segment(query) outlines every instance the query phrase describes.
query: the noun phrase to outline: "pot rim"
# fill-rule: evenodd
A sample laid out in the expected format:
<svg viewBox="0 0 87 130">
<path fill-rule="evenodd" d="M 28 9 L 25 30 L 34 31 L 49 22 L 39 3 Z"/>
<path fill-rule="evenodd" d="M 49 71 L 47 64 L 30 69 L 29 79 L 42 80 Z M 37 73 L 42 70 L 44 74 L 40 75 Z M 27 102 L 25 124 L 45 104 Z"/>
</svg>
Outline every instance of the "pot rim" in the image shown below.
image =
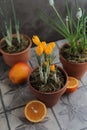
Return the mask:
<svg viewBox="0 0 87 130">
<path fill-rule="evenodd" d="M 63 68 L 57 65 L 56 65 L 58 68 L 59 69 L 64 73 L 66 80 L 65 84 L 64 85 L 60 90 L 53 92 L 42 92 L 37 90 L 33 87 L 32 86 L 29 79 L 30 79 L 30 75 L 32 74 L 29 74 L 28 79 L 28 84 L 31 90 L 31 87 L 35 92 L 45 95 L 53 95 L 57 93 L 60 93 L 65 87 L 66 89 L 68 79 L 68 75 L 67 74 Z M 39 67 L 34 67 L 36 68 L 32 69 L 31 73 L 36 69 Z"/>
<path fill-rule="evenodd" d="M 9 53 L 4 51 L 0 48 L 0 52 L 1 54 L 10 55 L 11 56 L 12 55 L 16 55 L 21 54 L 26 52 L 24 51 L 26 51 L 32 46 L 32 42 L 29 36 L 25 34 L 20 34 L 22 37 L 22 35 L 29 41 L 30 41 L 29 45 L 28 46 L 26 49 L 20 52 L 15 53 L 17 52 L 13 53 Z M 5 37 L 0 40 L 0 44 L 4 41 Z M 12 34 L 12 37 L 16 37 L 16 34 Z"/>
<path fill-rule="evenodd" d="M 72 65 L 80 65 L 78 66 L 83 65 L 87 65 L 87 62 L 77 63 L 67 61 L 60 53 L 59 57 L 61 58 L 66 62 Z"/>
</svg>

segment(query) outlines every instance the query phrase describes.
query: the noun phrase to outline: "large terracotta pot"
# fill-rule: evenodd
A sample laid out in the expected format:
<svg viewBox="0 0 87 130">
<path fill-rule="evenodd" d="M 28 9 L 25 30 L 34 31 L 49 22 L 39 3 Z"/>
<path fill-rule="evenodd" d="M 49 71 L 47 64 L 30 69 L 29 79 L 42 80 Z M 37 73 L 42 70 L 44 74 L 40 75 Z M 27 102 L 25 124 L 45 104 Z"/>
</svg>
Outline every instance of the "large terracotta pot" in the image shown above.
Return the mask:
<svg viewBox="0 0 87 130">
<path fill-rule="evenodd" d="M 72 76 L 78 79 L 81 79 L 83 75 L 84 75 L 87 70 L 87 62 L 81 63 L 76 63 L 68 62 L 60 53 L 59 59 L 60 57 L 60 61 L 62 64 L 64 69 L 70 77 L 71 76 Z M 63 47 L 62 45 L 61 49 Z"/>
<path fill-rule="evenodd" d="M 24 50 L 20 52 L 16 53 L 10 53 L 12 54 L 8 53 L 7 53 L 1 49 L 0 48 L 0 53 L 1 53 L 5 62 L 8 66 L 13 66 L 15 63 L 20 62 L 27 62 L 29 60 L 30 56 L 30 48 L 32 44 L 31 40 L 30 39 L 27 35 L 21 34 L 22 35 L 28 40 L 29 44 L 29 46 Z M 3 43 L 4 39 L 5 38 L 1 39 L 0 44 Z M 14 37 L 16 37 L 16 34 L 11 35 Z"/>
<path fill-rule="evenodd" d="M 36 98 L 43 102 L 44 102 L 47 107 L 51 107 L 55 105 L 58 101 L 62 95 L 63 95 L 66 90 L 67 85 L 66 87 L 67 81 L 67 75 L 65 71 L 60 67 L 57 68 L 61 71 L 62 71 L 65 76 L 65 85 L 59 90 L 55 92 L 48 92 L 44 93 L 37 90 L 31 85 L 30 79 L 30 75 L 29 74 L 28 82 L 30 90 L 35 96 Z M 36 69 L 32 70 L 35 71 L 35 70 Z"/>
</svg>

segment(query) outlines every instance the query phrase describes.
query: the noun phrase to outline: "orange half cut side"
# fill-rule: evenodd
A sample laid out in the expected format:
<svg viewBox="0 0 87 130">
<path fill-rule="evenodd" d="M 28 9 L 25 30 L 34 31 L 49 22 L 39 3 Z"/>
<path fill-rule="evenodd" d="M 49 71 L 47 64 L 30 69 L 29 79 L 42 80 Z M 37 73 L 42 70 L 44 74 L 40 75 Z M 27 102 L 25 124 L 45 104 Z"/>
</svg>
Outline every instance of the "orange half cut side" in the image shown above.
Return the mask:
<svg viewBox="0 0 87 130">
<path fill-rule="evenodd" d="M 47 113 L 47 110 L 45 104 L 40 101 L 36 100 L 32 100 L 34 101 L 30 101 L 25 107 L 24 114 L 25 112 L 25 117 L 30 121 L 36 123 L 42 121 L 45 117 Z"/>
<path fill-rule="evenodd" d="M 78 79 L 77 79 L 73 77 L 69 76 L 68 79 L 67 87 L 66 91 L 67 93 L 71 93 L 77 90 L 78 86 L 79 86 L 79 82 Z"/>
</svg>

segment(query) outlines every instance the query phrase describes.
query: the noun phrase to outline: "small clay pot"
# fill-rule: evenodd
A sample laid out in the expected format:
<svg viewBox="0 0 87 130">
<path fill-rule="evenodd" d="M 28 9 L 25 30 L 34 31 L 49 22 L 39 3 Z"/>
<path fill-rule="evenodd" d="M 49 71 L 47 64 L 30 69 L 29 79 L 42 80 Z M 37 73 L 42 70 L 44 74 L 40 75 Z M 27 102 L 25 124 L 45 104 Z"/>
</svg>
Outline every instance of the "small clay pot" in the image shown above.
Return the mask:
<svg viewBox="0 0 87 130">
<path fill-rule="evenodd" d="M 29 44 L 29 46 L 24 50 L 20 52 L 16 53 L 11 53 L 11 54 L 6 52 L 1 49 L 0 48 L 0 53 L 1 53 L 5 62 L 8 66 L 12 66 L 18 62 L 27 62 L 29 60 L 30 56 L 30 48 L 32 44 L 31 40 L 30 39 L 27 35 L 21 34 L 22 35 L 28 40 Z M 5 38 L 1 39 L 0 44 L 3 44 L 4 39 Z M 13 34 L 12 37 L 16 37 L 16 34 Z"/>
<path fill-rule="evenodd" d="M 60 57 L 60 61 L 62 64 L 64 69 L 70 77 L 71 76 L 72 76 L 78 79 L 81 79 L 87 70 L 87 62 L 81 63 L 76 63 L 68 62 L 60 53 L 59 59 Z M 66 44 L 64 44 L 60 49 L 65 45 Z"/>
<path fill-rule="evenodd" d="M 43 102 L 44 102 L 47 107 L 51 107 L 55 105 L 58 101 L 62 95 L 63 95 L 66 90 L 67 84 L 66 86 L 67 82 L 67 75 L 65 71 L 60 67 L 57 68 L 61 71 L 62 71 L 65 76 L 65 85 L 59 90 L 55 92 L 48 92 L 44 93 L 37 90 L 31 85 L 30 79 L 30 75 L 29 74 L 28 82 L 30 90 L 35 96 L 36 98 Z M 32 70 L 35 71 L 35 70 L 36 69 Z"/>
<path fill-rule="evenodd" d="M 60 56 L 60 60 L 62 64 L 64 69 L 70 77 L 71 76 L 72 76 L 78 79 L 81 79 L 87 70 L 87 62 L 83 63 L 76 63 L 68 62 L 61 54 Z"/>
</svg>

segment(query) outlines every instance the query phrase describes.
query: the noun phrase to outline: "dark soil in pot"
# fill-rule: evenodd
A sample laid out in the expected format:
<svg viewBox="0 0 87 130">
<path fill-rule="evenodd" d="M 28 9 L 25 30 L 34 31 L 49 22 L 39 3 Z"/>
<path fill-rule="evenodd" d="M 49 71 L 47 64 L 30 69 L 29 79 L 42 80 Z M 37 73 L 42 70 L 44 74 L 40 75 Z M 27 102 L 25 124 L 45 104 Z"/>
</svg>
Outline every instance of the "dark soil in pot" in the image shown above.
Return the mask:
<svg viewBox="0 0 87 130">
<path fill-rule="evenodd" d="M 20 44 L 18 42 L 16 37 L 13 37 L 12 42 L 12 46 L 11 47 L 7 45 L 6 41 L 4 40 L 0 47 L 4 52 L 9 53 L 16 53 L 20 52 L 24 50 L 29 46 L 29 42 L 28 41 L 25 37 L 21 35 L 21 37 L 20 41 L 21 39 Z"/>
<path fill-rule="evenodd" d="M 60 49 L 60 53 L 67 61 L 75 63 L 80 63 L 87 62 L 87 51 L 84 51 L 84 52 L 81 50 L 79 50 L 78 54 L 72 54 L 70 51 L 70 46 L 67 44 L 66 44 Z"/>
<path fill-rule="evenodd" d="M 6 44 L 5 39 L 7 37 L 2 38 L 0 41 L 0 52 L 2 55 L 4 60 L 7 65 L 12 66 L 18 62 L 27 62 L 30 58 L 30 49 L 32 44 L 31 40 L 28 36 L 24 34 L 20 34 L 20 38 L 21 40 L 20 44 L 18 43 L 16 34 L 13 34 L 12 37 L 13 41 L 12 42 L 12 46 L 10 47 Z"/>
<path fill-rule="evenodd" d="M 64 86 L 66 82 L 66 78 L 64 74 L 60 69 L 56 68 L 58 80 L 58 83 L 55 82 L 53 78 L 53 73 L 51 72 L 48 78 L 48 80 L 46 84 L 43 84 L 45 83 L 41 81 L 40 78 L 38 67 L 36 70 L 31 73 L 30 80 L 31 86 L 32 86 L 37 90 L 44 93 L 51 92 L 55 92 L 59 90 Z"/>
<path fill-rule="evenodd" d="M 69 44 L 64 44 L 60 49 L 60 56 L 59 54 L 60 61 L 62 64 L 64 69 L 70 77 L 71 76 L 72 76 L 78 79 L 81 79 L 87 70 L 87 51 L 84 51 L 84 52 L 80 50 L 79 50 L 78 54 L 72 54 L 70 51 L 71 48 L 70 48 Z"/>
</svg>

